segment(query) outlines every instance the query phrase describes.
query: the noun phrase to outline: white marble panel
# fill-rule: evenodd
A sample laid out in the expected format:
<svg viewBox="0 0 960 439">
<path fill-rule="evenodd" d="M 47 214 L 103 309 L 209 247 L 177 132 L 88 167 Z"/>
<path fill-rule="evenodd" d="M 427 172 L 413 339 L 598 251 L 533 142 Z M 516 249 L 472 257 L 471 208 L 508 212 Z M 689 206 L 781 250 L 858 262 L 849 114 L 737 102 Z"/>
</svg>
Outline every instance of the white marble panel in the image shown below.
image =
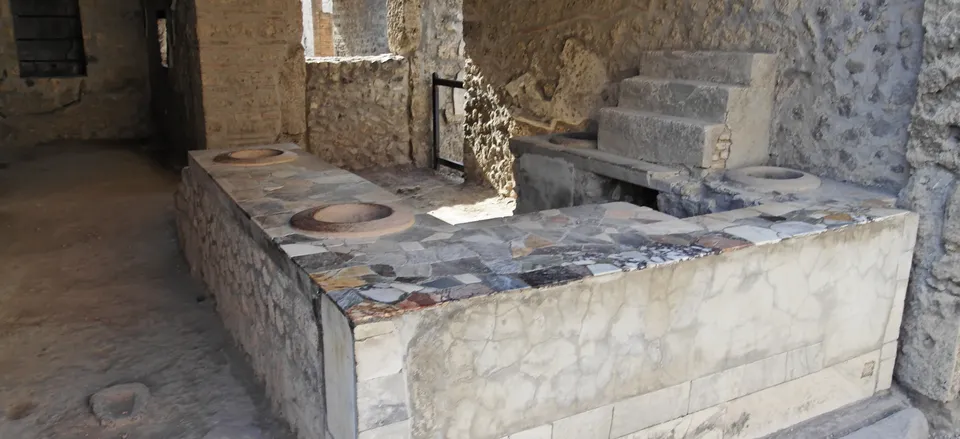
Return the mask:
<svg viewBox="0 0 960 439">
<path fill-rule="evenodd" d="M 725 370 L 717 373 L 693 380 L 690 390 L 690 396 L 689 411 L 698 411 L 781 383 L 786 380 L 787 360 L 788 353 L 783 353 L 762 360 Z"/>
<path fill-rule="evenodd" d="M 399 373 L 403 366 L 403 346 L 397 333 L 392 332 L 365 339 L 357 342 L 355 350 L 356 359 L 357 379 L 361 381 L 382 377 Z"/>
<path fill-rule="evenodd" d="M 375 322 L 357 325 L 354 329 L 354 337 L 356 341 L 359 341 L 393 332 L 396 328 L 394 323 L 391 321 L 378 321 L 380 322 Z"/>
<path fill-rule="evenodd" d="M 803 209 L 806 205 L 795 203 L 784 202 L 782 203 L 768 203 L 751 207 L 752 209 L 767 215 L 777 216 L 781 216 L 797 210 Z"/>
<path fill-rule="evenodd" d="M 763 390 L 732 401 L 708 408 L 668 422 L 620 437 L 622 439 L 703 439 L 707 438 L 726 439 L 750 439 L 764 436 L 799 422 L 812 418 L 873 395 L 876 384 L 876 365 L 880 354 L 879 350 L 833 366 L 816 373 Z"/>
<path fill-rule="evenodd" d="M 704 230 L 702 226 L 690 221 L 675 219 L 674 220 L 664 221 L 653 223 L 633 226 L 634 229 L 646 235 L 660 235 L 686 233 L 696 232 Z"/>
<path fill-rule="evenodd" d="M 610 432 L 613 407 L 609 405 L 592 410 L 574 415 L 557 421 L 553 423 L 553 439 L 608 439 Z"/>
<path fill-rule="evenodd" d="M 357 437 L 357 439 L 410 439 L 411 435 L 410 420 L 406 420 L 404 421 L 365 431 L 360 433 Z"/>
<path fill-rule="evenodd" d="M 789 351 L 786 358 L 786 380 L 793 380 L 820 371 L 823 367 L 823 353 L 821 344 L 818 343 L 813 345 Z"/>
<path fill-rule="evenodd" d="M 409 418 L 409 412 L 407 407 L 406 382 L 402 373 L 391 375 L 357 383 L 357 396 L 358 430 L 362 432 L 371 429 L 395 423 Z"/>
<path fill-rule="evenodd" d="M 503 438 L 501 439 L 551 439 L 553 430 L 551 424 L 548 424 L 522 431 Z"/>
<path fill-rule="evenodd" d="M 690 382 L 685 382 L 681 384 L 624 400 L 614 404 L 611 432 L 611 437 L 616 437 L 673 419 L 678 418 L 688 413 Z"/>
<path fill-rule="evenodd" d="M 761 244 L 779 241 L 782 239 L 781 238 L 776 231 L 766 228 L 749 225 L 739 225 L 741 226 L 730 227 L 723 230 L 724 232 L 751 242 L 757 244 Z"/>
<path fill-rule="evenodd" d="M 324 358 L 324 390 L 326 394 L 326 404 L 328 431 L 335 439 L 352 439 L 357 437 L 356 424 L 356 382 L 353 338 L 348 321 L 329 297 L 321 294 L 320 298 L 321 318 Z"/>
<path fill-rule="evenodd" d="M 909 280 L 899 280 L 896 284 L 896 291 L 893 299 L 893 303 L 886 326 L 883 342 L 888 342 L 898 340 L 904 311 L 905 301 Z"/>
<path fill-rule="evenodd" d="M 458 436 L 501 437 L 531 425 L 545 425 L 560 419 L 725 371 L 769 359 L 769 372 L 728 380 L 720 379 L 710 387 L 703 379 L 695 408 L 722 402 L 788 379 L 802 379 L 826 367 L 879 349 L 894 297 L 892 274 L 881 268 L 889 253 L 881 248 L 899 239 L 901 225 L 892 220 L 846 228 L 634 272 L 613 273 L 568 284 L 458 302 L 415 314 L 420 319 L 404 325 L 403 338 L 411 411 L 426 414 L 411 426 L 416 437 Z"/>
</svg>

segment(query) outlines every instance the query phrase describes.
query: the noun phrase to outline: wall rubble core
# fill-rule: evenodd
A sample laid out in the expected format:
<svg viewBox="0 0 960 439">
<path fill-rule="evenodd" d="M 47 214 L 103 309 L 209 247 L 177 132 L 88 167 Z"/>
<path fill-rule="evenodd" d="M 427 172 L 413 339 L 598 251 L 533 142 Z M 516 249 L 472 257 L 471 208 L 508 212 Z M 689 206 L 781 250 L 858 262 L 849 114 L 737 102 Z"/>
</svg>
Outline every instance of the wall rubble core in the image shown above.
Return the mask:
<svg viewBox="0 0 960 439">
<path fill-rule="evenodd" d="M 410 113 L 409 108 L 409 62 L 405 57 L 394 55 L 354 57 L 308 58 L 306 92 L 308 104 L 307 114 L 310 151 L 328 162 L 349 170 L 356 170 L 376 166 L 391 166 L 411 163 Z"/>
</svg>

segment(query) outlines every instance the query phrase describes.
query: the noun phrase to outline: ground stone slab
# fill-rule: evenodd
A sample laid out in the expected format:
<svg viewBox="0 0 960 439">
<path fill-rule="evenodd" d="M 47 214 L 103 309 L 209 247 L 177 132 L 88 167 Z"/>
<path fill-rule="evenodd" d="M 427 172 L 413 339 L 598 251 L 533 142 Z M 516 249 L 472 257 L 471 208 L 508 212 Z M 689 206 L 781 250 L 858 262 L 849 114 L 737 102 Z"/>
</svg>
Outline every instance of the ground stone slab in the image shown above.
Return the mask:
<svg viewBox="0 0 960 439">
<path fill-rule="evenodd" d="M 922 412 L 915 408 L 910 408 L 898 412 L 873 424 L 863 428 L 842 438 L 843 439 L 927 439 L 929 436 L 929 429 L 928 424 Z"/>
<path fill-rule="evenodd" d="M 235 426 L 221 426 L 211 429 L 202 439 L 265 439 L 261 431 L 254 427 L 245 426 L 241 427 Z"/>
<path fill-rule="evenodd" d="M 89 402 L 93 413 L 104 427 L 138 420 L 142 416 L 150 396 L 149 389 L 142 383 L 129 383 L 108 387 L 92 395 Z"/>
</svg>

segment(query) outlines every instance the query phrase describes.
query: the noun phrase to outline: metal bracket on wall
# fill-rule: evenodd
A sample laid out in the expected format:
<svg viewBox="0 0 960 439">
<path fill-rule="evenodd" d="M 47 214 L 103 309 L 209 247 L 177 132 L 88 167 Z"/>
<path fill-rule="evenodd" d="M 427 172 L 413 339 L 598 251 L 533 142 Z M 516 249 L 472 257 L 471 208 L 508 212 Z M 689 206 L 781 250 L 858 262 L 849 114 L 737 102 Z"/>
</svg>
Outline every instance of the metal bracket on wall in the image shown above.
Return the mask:
<svg viewBox="0 0 960 439">
<path fill-rule="evenodd" d="M 440 108 L 439 87 L 446 87 L 463 89 L 464 85 L 463 81 L 459 81 L 440 78 L 437 73 L 433 73 L 432 78 L 432 125 L 433 129 L 432 156 L 432 168 L 437 169 L 441 165 L 463 172 L 464 170 L 464 164 L 440 157 Z"/>
</svg>

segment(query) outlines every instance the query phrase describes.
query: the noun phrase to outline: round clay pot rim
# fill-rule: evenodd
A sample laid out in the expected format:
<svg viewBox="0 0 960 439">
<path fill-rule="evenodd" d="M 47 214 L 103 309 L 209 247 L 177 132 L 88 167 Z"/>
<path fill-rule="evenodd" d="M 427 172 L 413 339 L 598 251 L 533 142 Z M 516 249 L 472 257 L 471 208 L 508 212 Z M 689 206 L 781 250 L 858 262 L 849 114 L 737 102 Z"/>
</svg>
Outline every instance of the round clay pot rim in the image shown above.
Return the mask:
<svg viewBox="0 0 960 439">
<path fill-rule="evenodd" d="M 217 155 L 213 160 L 214 162 L 233 166 L 263 166 L 291 162 L 298 158 L 297 154 L 293 152 L 274 148 L 250 148 L 227 152 Z M 254 156 L 244 157 L 249 154 Z"/>
<path fill-rule="evenodd" d="M 814 190 L 821 186 L 821 179 L 817 176 L 794 169 L 771 166 L 755 166 L 729 170 L 725 175 L 728 180 L 742 185 L 750 189 L 765 192 L 773 192 L 790 193 Z"/>
<path fill-rule="evenodd" d="M 331 237 L 354 238 L 373 237 L 402 232 L 415 224 L 415 218 L 412 212 L 405 208 L 387 204 L 356 202 L 358 203 L 335 203 L 315 207 L 298 212 L 290 219 L 290 224 L 293 228 L 316 233 Z M 389 209 L 390 213 L 383 217 L 371 220 L 355 222 L 336 222 L 317 219 L 316 215 L 325 209 L 337 206 L 357 206 L 381 208 Z"/>
</svg>

